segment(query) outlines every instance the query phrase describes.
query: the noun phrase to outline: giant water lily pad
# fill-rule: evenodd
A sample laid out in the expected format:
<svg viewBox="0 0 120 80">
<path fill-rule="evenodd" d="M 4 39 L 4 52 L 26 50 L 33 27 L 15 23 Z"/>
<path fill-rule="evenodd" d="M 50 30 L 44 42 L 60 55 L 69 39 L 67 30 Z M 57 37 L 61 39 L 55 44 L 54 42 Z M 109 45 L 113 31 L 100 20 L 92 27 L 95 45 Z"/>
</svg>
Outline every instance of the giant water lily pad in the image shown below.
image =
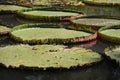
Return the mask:
<svg viewBox="0 0 120 80">
<path fill-rule="evenodd" d="M 10 32 L 10 28 L 8 28 L 4 26 L 0 25 L 0 35 L 6 34 Z"/>
<path fill-rule="evenodd" d="M 114 60 L 118 63 L 120 63 L 120 46 L 118 46 L 114 47 L 110 48 L 112 47 L 108 48 L 106 48 L 105 51 L 105 55 L 112 60 Z"/>
<path fill-rule="evenodd" d="M 85 0 L 83 1 L 87 4 L 98 5 L 111 6 L 120 6 L 120 0 Z"/>
<path fill-rule="evenodd" d="M 74 16 L 79 14 L 77 13 L 68 12 L 56 11 L 30 11 L 28 12 L 23 12 L 23 14 L 31 15 L 36 16 L 44 16 L 42 17 L 47 16 L 49 17 L 54 16 Z"/>
<path fill-rule="evenodd" d="M 1 5 L 0 3 L 0 12 L 11 12 L 24 9 L 28 9 L 29 8 L 21 6 L 13 5 Z"/>
<path fill-rule="evenodd" d="M 26 25 L 28 24 L 24 25 L 21 25 L 14 28 L 13 29 L 10 34 L 11 34 L 11 37 L 16 40 L 24 43 L 43 43 L 41 44 L 50 43 L 48 44 L 53 43 L 72 43 L 79 42 L 83 42 L 84 40 L 83 38 L 85 38 L 90 36 L 94 34 L 94 33 L 83 31 L 70 30 L 68 29 L 62 28 L 58 28 L 53 25 L 49 25 L 48 23 L 48 25 L 44 24 L 45 25 L 38 24 L 34 24 L 28 25 L 30 24 Z M 88 39 L 84 41 L 89 41 Z M 49 28 L 49 27 L 53 27 L 54 28 Z M 81 38 L 83 39 L 81 40 L 80 40 Z M 97 37 L 93 38 L 94 39 Z"/>
<path fill-rule="evenodd" d="M 97 30 L 101 27 L 106 26 L 120 25 L 120 20 L 115 19 L 101 18 L 103 17 L 95 18 L 90 17 L 86 18 L 79 18 L 71 20 L 72 23 L 79 27 L 88 28 L 94 29 Z"/>
<path fill-rule="evenodd" d="M 81 15 L 82 12 L 81 12 L 77 10 L 72 10 L 61 8 L 56 9 L 58 8 L 47 8 L 43 9 L 45 8 L 41 9 L 43 8 L 39 9 L 37 9 L 33 8 L 35 9 L 30 9 L 24 10 L 17 12 L 18 15 L 28 19 L 34 20 L 49 21 L 56 21 L 67 20 L 71 17 Z"/>
<path fill-rule="evenodd" d="M 120 26 L 119 25 L 117 26 L 110 26 L 101 28 L 98 33 L 99 33 L 99 37 L 105 40 L 116 43 L 120 43 Z"/>
<path fill-rule="evenodd" d="M 70 67 L 79 66 L 90 65 L 90 64 L 98 62 L 102 60 L 100 55 L 95 52 L 93 52 L 93 51 L 82 48 L 67 48 L 66 46 L 60 45 L 38 45 L 34 46 L 24 45 L 13 45 L 15 46 L 11 46 L 1 47 L 0 50 L 0 63 L 4 64 L 6 67 L 10 67 L 10 66 L 18 68 L 18 67 L 22 66 L 34 68 L 34 67 L 39 68 L 44 68 L 44 69 L 53 67 L 54 68 L 67 68 L 69 69 Z"/>
</svg>

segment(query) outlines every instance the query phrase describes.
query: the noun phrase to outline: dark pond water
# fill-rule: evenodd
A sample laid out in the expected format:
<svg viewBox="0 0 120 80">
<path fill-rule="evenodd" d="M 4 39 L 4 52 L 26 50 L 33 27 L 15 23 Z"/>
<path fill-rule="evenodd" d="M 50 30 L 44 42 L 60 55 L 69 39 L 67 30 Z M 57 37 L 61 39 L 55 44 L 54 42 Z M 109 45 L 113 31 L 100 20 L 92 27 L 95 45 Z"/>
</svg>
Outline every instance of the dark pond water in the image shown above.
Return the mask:
<svg viewBox="0 0 120 80">
<path fill-rule="evenodd" d="M 27 70 L 11 69 L 7 69 L 4 67 L 0 66 L 0 80 L 120 80 L 120 67 L 112 63 L 105 58 L 104 57 L 103 61 L 90 67 L 79 68 L 68 70 L 49 70 L 45 71 L 39 70 Z M 89 41 L 91 42 L 80 43 L 69 45 L 67 46 L 72 47 L 74 47 L 73 46 L 89 48 L 101 54 L 104 54 L 104 49 L 109 46 L 113 46 L 116 45 L 106 41 L 104 41 L 100 39 L 95 39 L 97 40 Z M 114 15 L 118 16 L 120 13 L 120 8 L 103 8 L 88 6 L 84 7 L 79 8 L 79 9 L 84 11 L 91 16 L 96 15 L 109 15 L 113 16 Z M 23 19 L 14 14 L 0 14 L 0 21 L 3 24 L 7 25 L 11 27 L 21 24 L 28 23 L 35 23 L 38 21 L 31 21 Z M 17 43 L 8 36 L 0 36 L 0 45 L 3 46 L 16 44 Z M 62 24 L 66 25 L 68 23 L 59 23 L 60 24 L 62 25 Z M 56 23 L 54 24 L 58 24 L 58 23 Z"/>
<path fill-rule="evenodd" d="M 78 8 L 80 9 L 80 10 L 84 12 L 89 16 L 115 16 L 120 17 L 120 14 L 119 16 L 120 12 L 120 7 L 107 7 L 101 6 L 103 7 L 95 6 L 83 6 Z"/>
</svg>

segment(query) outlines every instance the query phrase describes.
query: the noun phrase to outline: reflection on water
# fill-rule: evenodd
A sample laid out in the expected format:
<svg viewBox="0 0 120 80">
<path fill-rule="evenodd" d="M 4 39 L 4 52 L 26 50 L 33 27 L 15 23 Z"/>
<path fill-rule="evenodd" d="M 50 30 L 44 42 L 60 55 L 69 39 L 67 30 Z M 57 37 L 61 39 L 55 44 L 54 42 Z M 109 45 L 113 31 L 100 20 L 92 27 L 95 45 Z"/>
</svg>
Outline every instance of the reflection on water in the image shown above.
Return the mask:
<svg viewBox="0 0 120 80">
<path fill-rule="evenodd" d="M 21 23 L 18 22 L 16 18 L 16 15 L 14 14 L 0 14 L 0 23 L 4 24 L 11 27 L 21 24 Z M 13 24 L 13 22 L 14 22 L 14 23 Z"/>
<path fill-rule="evenodd" d="M 95 15 L 100 16 L 104 16 L 102 15 L 107 16 L 119 16 L 120 18 L 120 8 L 118 7 L 108 7 L 100 6 L 102 7 L 94 6 L 80 6 L 78 9 L 84 12 L 89 16 L 97 16 Z"/>
<path fill-rule="evenodd" d="M 23 70 L 17 70 L 7 69 L 0 67 L 0 79 L 3 80 L 10 80 L 8 79 L 13 80 L 119 80 L 120 72 L 120 68 L 116 67 L 117 68 L 108 67 L 113 65 L 111 65 L 106 62 L 102 62 L 104 63 L 100 63 L 91 67 L 87 68 L 78 69 L 74 70 L 58 70 L 54 71 L 56 70 L 52 71 L 54 70 L 46 71 L 39 71 Z"/>
<path fill-rule="evenodd" d="M 27 19 L 25 19 L 16 15 L 17 14 L 0 14 L 0 23 L 7 25 L 7 26 L 12 27 L 22 24 L 35 23 L 44 23 L 39 21 L 34 21 Z M 55 23 L 54 21 L 53 24 L 57 24 L 62 25 L 58 27 L 64 27 L 70 23 L 68 22 L 57 22 Z M 52 22 L 48 22 L 51 23 L 52 23 Z"/>
<path fill-rule="evenodd" d="M 36 75 L 38 76 L 34 75 L 36 76 L 31 75 L 33 76 L 29 75 L 25 77 L 27 80 L 94 80 L 92 79 L 97 80 L 107 80 L 110 78 L 107 76 L 110 76 L 110 72 L 108 70 L 108 72 L 105 70 L 103 70 L 108 68 L 101 69 L 103 68 L 96 67 L 98 68 L 94 67 L 94 69 L 92 68 L 85 69 L 81 70 L 82 69 L 77 70 L 69 71 L 53 72 L 48 72 L 48 74 L 45 73 L 43 74 L 38 75 L 40 74 Z M 101 73 L 102 70 L 103 73 Z"/>
<path fill-rule="evenodd" d="M 120 18 L 120 8 L 118 7 L 106 7 L 102 6 L 102 7 L 95 6 L 91 6 L 85 5 L 87 6 L 73 7 L 74 6 L 70 7 L 69 5 L 69 8 L 77 9 L 85 13 L 86 14 L 88 15 L 86 16 L 117 16 L 117 18 Z M 40 21 L 35 21 L 29 20 L 19 17 L 15 14 L 1 14 L 0 12 L 0 22 L 1 22 L 12 27 L 20 24 L 29 23 L 40 23 Z M 58 23 L 56 24 L 60 23 L 58 24 L 63 24 L 64 23 L 56 22 Z M 66 22 L 64 24 L 69 24 L 70 23 Z"/>
<path fill-rule="evenodd" d="M 120 68 L 117 66 L 114 67 L 110 62 L 105 59 L 104 58 L 103 62 L 97 64 L 90 67 L 82 68 L 78 68 L 74 70 L 75 69 L 69 70 L 57 70 L 39 71 L 27 70 L 11 69 L 7 69 L 1 66 L 0 67 L 0 80 L 120 80 L 119 75 L 120 77 Z M 113 7 L 108 8 L 100 7 L 102 8 L 90 6 L 85 6 L 87 7 L 79 7 L 79 9 L 85 12 L 86 12 L 86 14 L 90 16 L 97 15 L 109 15 L 113 16 L 114 15 L 119 16 L 120 12 L 120 8 L 113 8 Z M 82 43 L 80 43 L 69 45 L 69 47 L 75 47 L 73 46 L 80 47 L 89 48 L 93 50 L 93 51 L 100 52 L 98 53 L 103 54 L 106 47 L 116 45 L 111 43 L 98 39 L 88 42 Z M 28 23 L 36 23 L 36 21 L 32 21 L 23 19 L 18 17 L 14 14 L 0 14 L 0 22 L 4 23 L 5 24 L 10 26 L 11 27 L 21 24 Z M 17 43 L 13 40 L 9 38 L 11 37 L 5 36 L 0 36 L 0 46 L 3 46 L 15 44 Z M 69 23 L 64 23 L 67 24 Z M 57 22 L 56 24 L 58 24 Z M 61 25 L 62 27 L 62 24 Z"/>
<path fill-rule="evenodd" d="M 96 52 L 101 53 L 99 54 L 104 54 L 104 49 L 108 47 L 117 45 L 118 44 L 111 43 L 107 41 L 104 41 L 100 39 L 95 39 L 97 40 L 89 41 L 91 42 L 80 43 L 69 45 L 69 47 L 81 47 L 91 49 Z"/>
<path fill-rule="evenodd" d="M 22 70 L 14 70 L 2 68 L 0 68 L 0 78 L 3 80 L 10 80 L 8 79 L 17 80 L 111 80 L 112 76 L 112 72 L 111 74 L 112 71 L 110 67 L 106 65 L 110 65 L 105 62 L 103 62 L 88 68 L 74 69 L 76 70 L 72 69 L 74 70 L 58 70 L 54 71 L 56 70 L 52 71 L 54 70 L 44 71 L 38 71 Z"/>
<path fill-rule="evenodd" d="M 5 35 L 6 36 L 0 36 L 0 46 L 3 46 L 15 44 L 16 42 L 11 39 L 10 37 Z"/>
<path fill-rule="evenodd" d="M 97 52 L 101 54 L 104 54 L 104 49 L 108 47 L 118 45 L 107 41 L 106 41 L 99 39 L 97 39 L 97 43 L 93 46 L 89 48 L 92 49 L 92 50 Z"/>
<path fill-rule="evenodd" d="M 93 40 L 91 41 L 80 43 L 78 43 L 74 44 L 68 46 L 70 47 L 80 47 L 85 48 L 89 48 L 96 44 L 97 40 Z"/>
</svg>

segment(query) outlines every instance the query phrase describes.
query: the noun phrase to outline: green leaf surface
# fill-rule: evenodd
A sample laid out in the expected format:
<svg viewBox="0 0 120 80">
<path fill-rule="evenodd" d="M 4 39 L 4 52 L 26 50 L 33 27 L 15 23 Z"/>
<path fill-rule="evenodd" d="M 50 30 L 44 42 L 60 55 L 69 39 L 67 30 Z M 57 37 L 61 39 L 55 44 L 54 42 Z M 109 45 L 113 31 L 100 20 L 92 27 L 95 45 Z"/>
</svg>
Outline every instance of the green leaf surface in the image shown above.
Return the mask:
<svg viewBox="0 0 120 80">
<path fill-rule="evenodd" d="M 29 9 L 26 7 L 25 7 L 14 5 L 0 5 L 0 11 L 13 11 L 25 9 Z"/>
<path fill-rule="evenodd" d="M 4 34 L 8 34 L 6 33 L 10 32 L 10 28 L 8 28 L 4 26 L 0 25 L 0 33 L 1 35 Z"/>
<path fill-rule="evenodd" d="M 44 68 L 44 69 L 53 67 L 54 68 L 67 68 L 69 69 L 70 67 L 77 66 L 81 66 L 88 65 L 93 63 L 98 62 L 102 60 L 101 56 L 95 52 L 92 51 L 87 49 L 81 48 L 75 48 L 77 47 L 71 48 L 67 48 L 66 46 L 60 45 L 38 45 L 34 46 L 24 45 L 13 45 L 15 46 L 11 46 L 1 47 L 0 50 L 0 63 L 4 64 L 6 67 L 10 67 L 10 66 L 19 68 L 22 64 L 22 66 L 34 68 L 34 67 L 39 68 Z"/>
<path fill-rule="evenodd" d="M 43 24 L 45 25 L 37 24 L 27 24 L 23 25 L 17 26 L 11 30 L 10 34 L 12 38 L 18 41 L 25 43 L 31 43 L 35 44 L 33 43 L 38 44 L 38 43 L 45 44 L 45 43 L 52 44 L 50 43 L 55 44 L 61 43 L 63 44 L 64 42 L 71 43 L 75 41 L 73 40 L 77 38 L 77 42 L 79 42 L 78 39 L 81 38 L 82 38 L 93 35 L 94 33 L 83 31 L 85 30 L 71 30 L 63 28 L 58 28 L 54 26 L 56 25 L 51 26 L 53 25 Z M 82 41 L 84 41 L 83 39 Z"/>
<path fill-rule="evenodd" d="M 45 16 L 43 17 L 47 16 L 45 17 L 55 16 L 59 16 L 57 17 L 62 16 L 75 16 L 79 14 L 77 13 L 68 12 L 56 11 L 30 11 L 28 12 L 23 12 L 23 14 L 37 16 Z"/>
<path fill-rule="evenodd" d="M 103 3 L 114 3 L 112 4 L 116 3 L 120 3 L 120 0 L 85 0 L 88 1 L 92 1 L 90 2 L 94 1 L 92 2 Z"/>
<path fill-rule="evenodd" d="M 73 23 L 84 25 L 95 26 L 99 26 L 104 27 L 102 26 L 107 26 L 120 25 L 120 20 L 112 19 L 106 19 L 102 18 L 104 19 L 100 18 L 82 18 L 78 19 L 72 20 Z"/>
<path fill-rule="evenodd" d="M 120 25 L 116 26 L 108 26 L 100 28 L 98 32 L 99 37 L 105 40 L 116 43 L 120 43 Z"/>
<path fill-rule="evenodd" d="M 109 57 L 111 60 L 115 60 L 116 62 L 120 63 L 120 46 L 115 46 L 117 47 L 107 48 L 105 50 L 105 55 Z"/>
<path fill-rule="evenodd" d="M 24 40 L 28 40 L 37 39 L 35 40 L 44 39 L 56 39 L 54 38 L 59 39 L 63 39 L 72 38 L 79 37 L 88 36 L 92 34 L 83 31 L 79 31 L 69 30 L 62 28 L 53 28 L 55 29 L 49 28 L 25 28 L 27 29 L 16 30 L 18 31 L 13 31 L 12 34 L 17 37 L 19 37 Z"/>
<path fill-rule="evenodd" d="M 120 38 L 120 29 L 107 29 L 109 30 L 105 30 L 101 31 L 101 33 L 107 35 L 107 36 L 116 37 Z"/>
<path fill-rule="evenodd" d="M 84 0 L 84 3 L 93 5 L 104 6 L 118 6 L 119 8 L 120 4 L 120 0 Z"/>
</svg>

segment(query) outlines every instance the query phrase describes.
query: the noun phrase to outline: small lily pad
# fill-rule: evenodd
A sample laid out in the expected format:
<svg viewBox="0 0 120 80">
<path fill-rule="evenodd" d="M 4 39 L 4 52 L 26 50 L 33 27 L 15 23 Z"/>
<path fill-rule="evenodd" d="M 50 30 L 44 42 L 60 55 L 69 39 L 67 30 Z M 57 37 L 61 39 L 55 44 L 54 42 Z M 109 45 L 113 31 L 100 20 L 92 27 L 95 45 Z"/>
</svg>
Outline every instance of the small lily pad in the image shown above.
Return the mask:
<svg viewBox="0 0 120 80">
<path fill-rule="evenodd" d="M 120 25 L 116 26 L 110 26 L 104 27 L 99 29 L 98 33 L 100 38 L 101 38 L 108 41 L 116 43 L 119 43 L 120 45 Z"/>
<path fill-rule="evenodd" d="M 109 57 L 111 60 L 114 60 L 120 64 L 120 46 L 115 46 L 117 47 L 107 48 L 105 50 L 105 55 Z"/>
</svg>

